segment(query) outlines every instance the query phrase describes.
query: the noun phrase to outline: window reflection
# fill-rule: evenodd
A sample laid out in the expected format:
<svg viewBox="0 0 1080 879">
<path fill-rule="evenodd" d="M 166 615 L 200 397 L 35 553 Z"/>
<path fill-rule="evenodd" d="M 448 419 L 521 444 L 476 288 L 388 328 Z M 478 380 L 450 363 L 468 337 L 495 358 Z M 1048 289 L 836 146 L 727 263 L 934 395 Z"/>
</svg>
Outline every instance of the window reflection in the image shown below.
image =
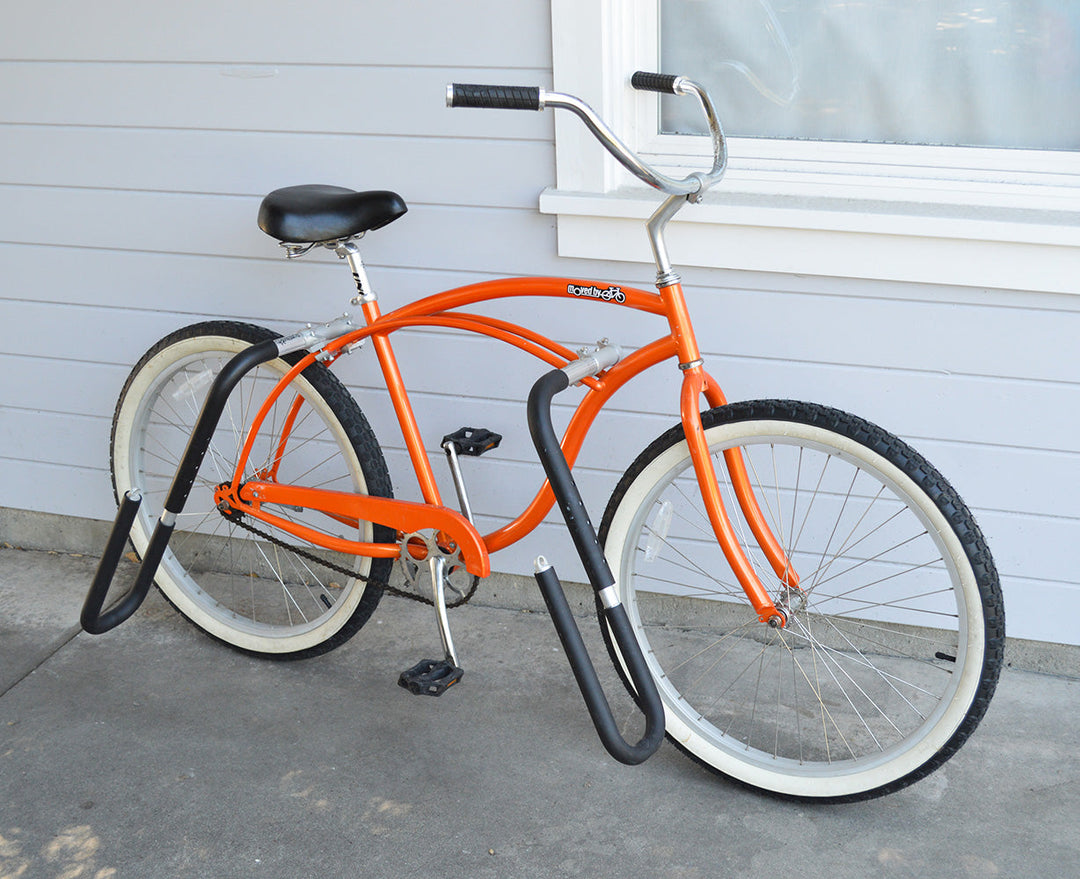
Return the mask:
<svg viewBox="0 0 1080 879">
<path fill-rule="evenodd" d="M 730 135 L 792 139 L 983 146 L 1063 150 L 1080 150 L 1080 3 L 1071 0 L 730 0 L 661 0 L 661 69 L 687 75 L 708 85 Z M 675 100 L 663 100 L 660 127 L 663 134 L 699 133 L 696 111 Z"/>
</svg>

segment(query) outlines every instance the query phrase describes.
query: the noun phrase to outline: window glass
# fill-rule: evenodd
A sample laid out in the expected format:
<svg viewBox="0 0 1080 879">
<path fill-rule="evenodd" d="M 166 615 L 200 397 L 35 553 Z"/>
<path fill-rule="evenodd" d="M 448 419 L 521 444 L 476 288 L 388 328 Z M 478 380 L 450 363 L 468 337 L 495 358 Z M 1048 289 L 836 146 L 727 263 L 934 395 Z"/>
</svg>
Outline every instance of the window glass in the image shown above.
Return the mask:
<svg viewBox="0 0 1080 879">
<path fill-rule="evenodd" d="M 785 139 L 1068 150 L 1080 150 L 1080 0 L 661 0 L 661 70 L 701 80 L 709 89 L 729 135 Z M 663 99 L 659 127 L 662 134 L 701 134 L 700 115 L 684 101 Z"/>
</svg>

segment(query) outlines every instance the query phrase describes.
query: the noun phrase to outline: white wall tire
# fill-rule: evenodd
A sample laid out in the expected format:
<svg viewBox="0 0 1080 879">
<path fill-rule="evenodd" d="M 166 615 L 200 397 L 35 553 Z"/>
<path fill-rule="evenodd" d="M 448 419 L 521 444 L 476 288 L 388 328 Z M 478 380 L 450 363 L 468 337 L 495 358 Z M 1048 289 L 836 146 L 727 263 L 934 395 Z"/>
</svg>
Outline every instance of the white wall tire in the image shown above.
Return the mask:
<svg viewBox="0 0 1080 879">
<path fill-rule="evenodd" d="M 791 593 L 789 626 L 776 632 L 759 623 L 724 560 L 706 521 L 681 428 L 674 428 L 645 450 L 616 487 L 602 522 L 601 537 L 623 601 L 664 700 L 669 739 L 706 766 L 753 787 L 789 797 L 834 800 L 862 799 L 900 788 L 924 776 L 954 753 L 979 722 L 996 684 L 1004 642 L 1004 619 L 999 585 L 990 555 L 970 513 L 937 471 L 900 440 L 860 419 L 825 407 L 781 400 L 734 404 L 704 414 L 703 421 L 727 508 L 755 567 L 775 601 L 783 598 L 782 588 L 742 522 L 718 452 L 736 446 L 743 448 L 761 508 L 802 578 L 803 591 Z"/>
</svg>

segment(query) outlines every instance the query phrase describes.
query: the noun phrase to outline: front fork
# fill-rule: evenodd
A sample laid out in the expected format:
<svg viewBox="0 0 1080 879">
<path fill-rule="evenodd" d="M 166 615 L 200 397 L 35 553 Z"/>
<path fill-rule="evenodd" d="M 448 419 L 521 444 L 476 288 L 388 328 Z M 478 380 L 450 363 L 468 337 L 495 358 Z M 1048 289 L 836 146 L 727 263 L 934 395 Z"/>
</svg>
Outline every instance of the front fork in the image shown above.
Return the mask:
<svg viewBox="0 0 1080 879">
<path fill-rule="evenodd" d="M 703 394 L 711 406 L 725 406 L 726 399 L 715 383 L 711 382 L 702 368 L 698 366 L 685 372 L 681 396 L 681 416 L 687 443 L 708 518 L 724 555 L 758 616 L 759 620 L 773 627 L 783 627 L 786 623 L 786 614 L 776 606 L 739 543 L 722 499 L 712 456 L 705 437 L 698 402 Z M 798 588 L 799 578 L 786 553 L 773 534 L 757 501 L 741 450 L 733 448 L 724 451 L 724 462 L 741 512 L 775 574 L 787 588 Z"/>
<path fill-rule="evenodd" d="M 719 387 L 704 370 L 680 284 L 676 283 L 658 288 L 667 308 L 674 338 L 678 347 L 683 376 L 680 403 L 681 419 L 692 462 L 710 524 L 727 561 L 761 621 L 773 627 L 783 627 L 787 621 L 784 612 L 776 606 L 739 543 L 722 499 L 719 485 L 701 419 L 700 400 L 703 395 L 712 407 L 724 406 L 727 401 Z M 757 501 L 741 450 L 734 448 L 724 451 L 724 460 L 739 507 L 756 540 L 776 575 L 786 588 L 798 588 L 799 578 L 788 557 L 770 528 Z"/>
</svg>

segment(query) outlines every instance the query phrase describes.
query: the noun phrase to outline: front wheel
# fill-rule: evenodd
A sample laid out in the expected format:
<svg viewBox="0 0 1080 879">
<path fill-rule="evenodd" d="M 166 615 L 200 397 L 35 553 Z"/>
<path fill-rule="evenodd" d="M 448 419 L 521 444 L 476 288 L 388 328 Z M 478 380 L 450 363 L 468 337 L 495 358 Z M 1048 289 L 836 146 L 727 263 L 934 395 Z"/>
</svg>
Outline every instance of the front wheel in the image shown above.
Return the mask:
<svg viewBox="0 0 1080 879">
<path fill-rule="evenodd" d="M 729 405 L 703 413 L 702 420 L 724 502 L 744 550 L 788 624 L 775 630 L 759 622 L 712 534 L 681 425 L 667 432 L 642 453 L 620 481 L 605 512 L 599 533 L 629 616 L 665 703 L 667 734 L 677 746 L 712 769 L 753 787 L 795 798 L 856 800 L 891 792 L 920 779 L 952 756 L 978 724 L 995 689 L 1004 650 L 1004 613 L 997 573 L 980 531 L 959 496 L 929 463 L 896 437 L 862 419 L 818 405 L 786 401 L 757 401 Z M 741 517 L 722 452 L 740 449 L 760 508 L 801 580 L 796 590 L 781 584 Z"/>
</svg>

